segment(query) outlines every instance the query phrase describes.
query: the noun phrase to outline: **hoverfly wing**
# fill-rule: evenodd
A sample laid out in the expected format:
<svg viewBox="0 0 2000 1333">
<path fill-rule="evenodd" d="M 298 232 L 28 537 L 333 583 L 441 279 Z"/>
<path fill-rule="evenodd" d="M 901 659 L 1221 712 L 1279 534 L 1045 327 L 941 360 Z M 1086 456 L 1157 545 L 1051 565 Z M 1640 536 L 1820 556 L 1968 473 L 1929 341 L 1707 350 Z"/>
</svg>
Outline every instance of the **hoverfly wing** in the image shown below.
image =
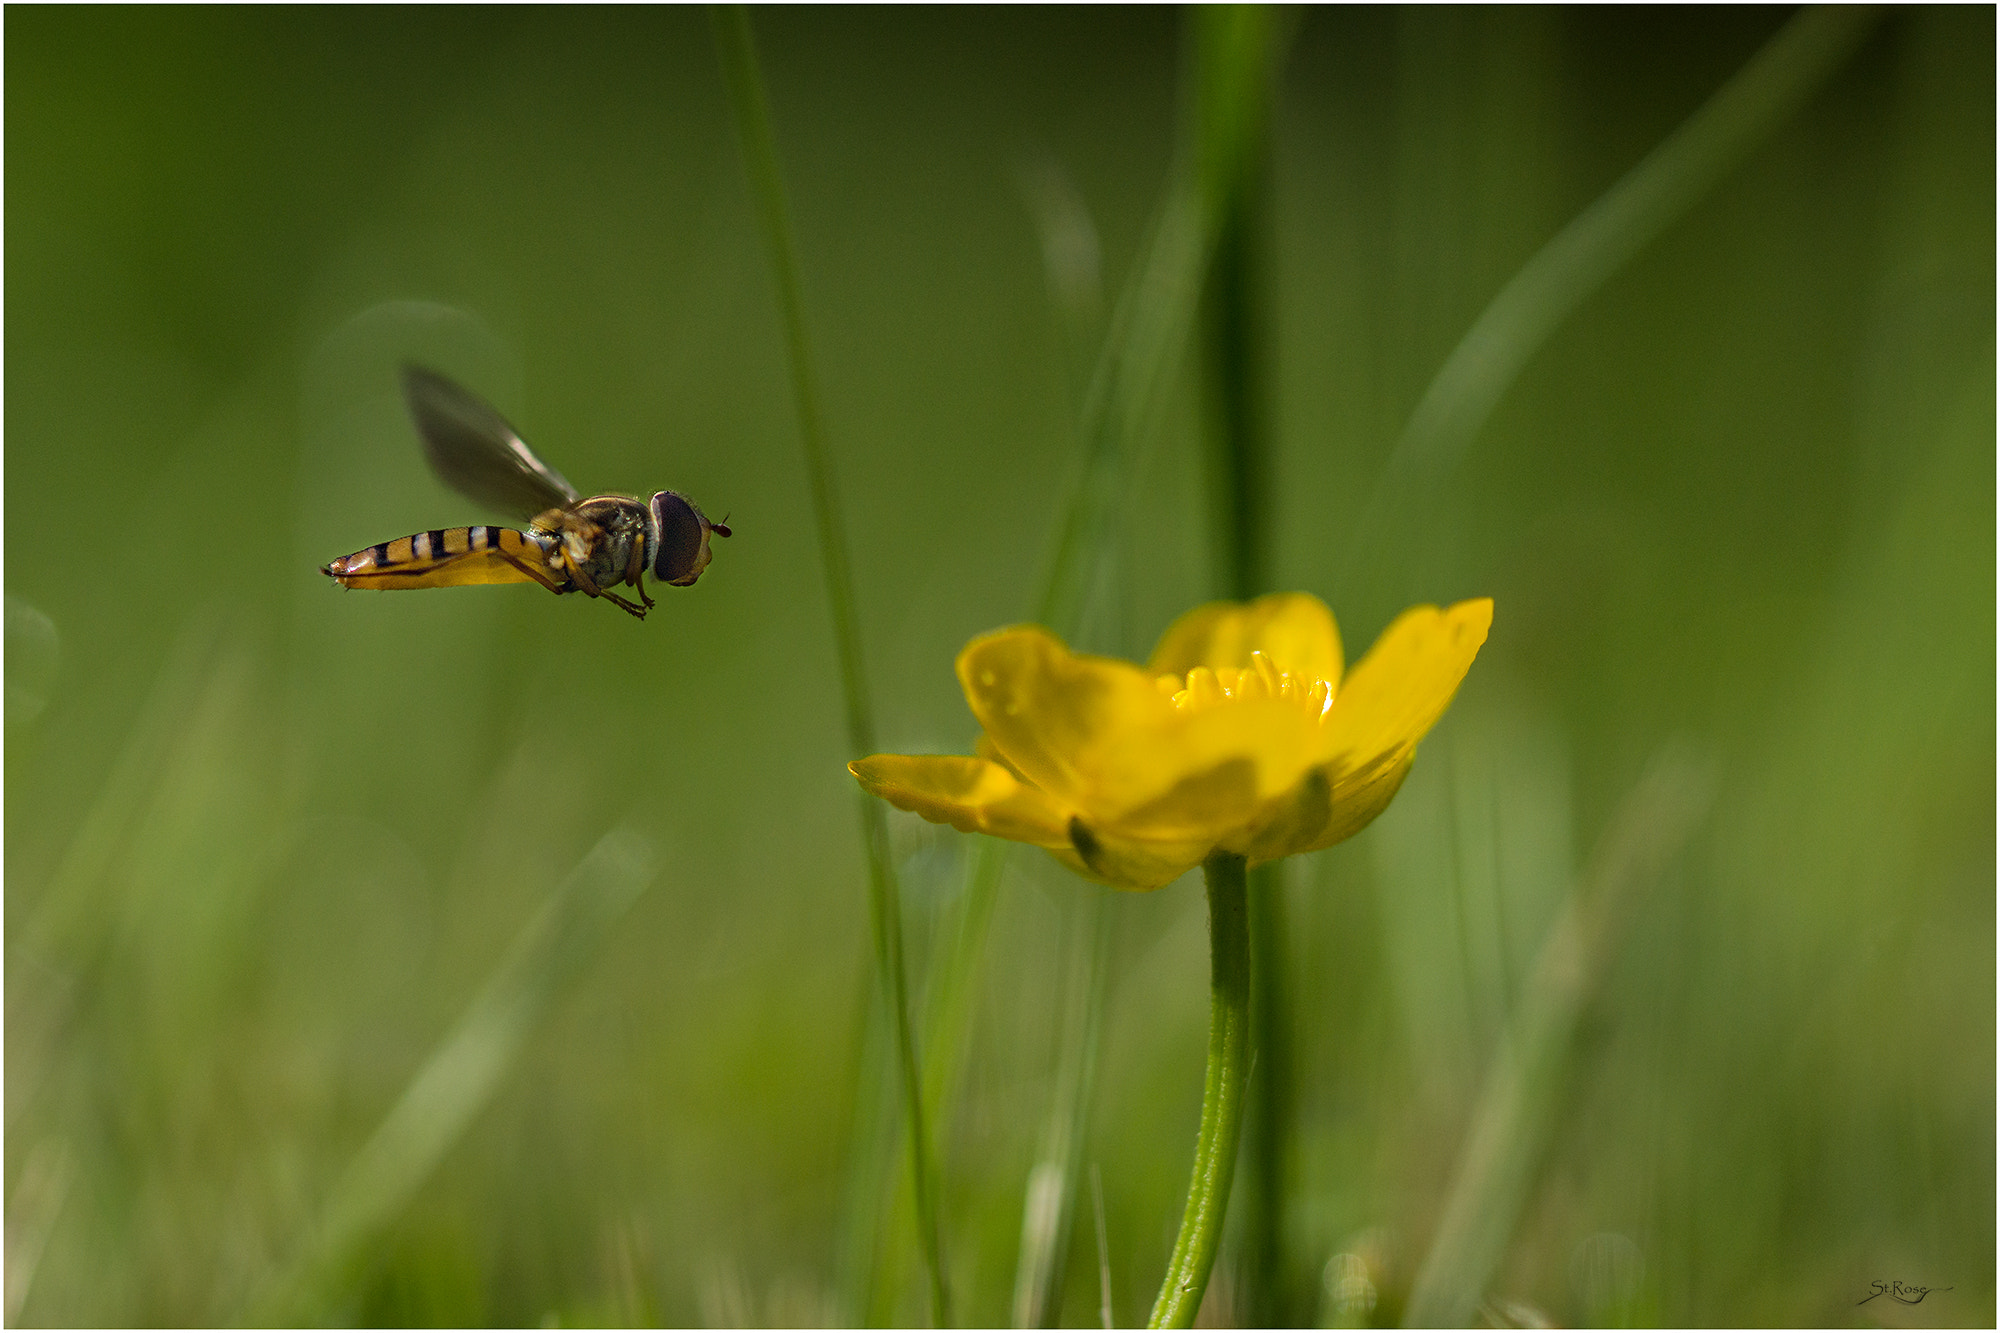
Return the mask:
<svg viewBox="0 0 2000 1333">
<path fill-rule="evenodd" d="M 511 425 L 493 407 L 447 378 L 417 365 L 403 366 L 402 381 L 407 407 L 420 435 L 428 461 L 442 481 L 469 498 L 526 519 L 551 508 L 569 507 L 581 497 L 568 481 L 534 455 Z"/>
</svg>

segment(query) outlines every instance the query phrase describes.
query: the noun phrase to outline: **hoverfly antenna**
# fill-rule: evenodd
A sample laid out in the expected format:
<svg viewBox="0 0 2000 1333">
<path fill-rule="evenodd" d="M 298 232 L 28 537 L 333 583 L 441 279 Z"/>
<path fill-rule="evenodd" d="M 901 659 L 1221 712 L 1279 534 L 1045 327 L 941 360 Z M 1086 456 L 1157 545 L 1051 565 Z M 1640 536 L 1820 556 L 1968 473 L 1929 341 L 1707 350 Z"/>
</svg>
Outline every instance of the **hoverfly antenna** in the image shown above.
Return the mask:
<svg viewBox="0 0 2000 1333">
<path fill-rule="evenodd" d="M 725 538 L 730 537 L 734 534 L 727 524 L 729 515 L 725 514 L 724 520 L 717 522 L 712 522 L 708 525 L 712 531 Z"/>
</svg>

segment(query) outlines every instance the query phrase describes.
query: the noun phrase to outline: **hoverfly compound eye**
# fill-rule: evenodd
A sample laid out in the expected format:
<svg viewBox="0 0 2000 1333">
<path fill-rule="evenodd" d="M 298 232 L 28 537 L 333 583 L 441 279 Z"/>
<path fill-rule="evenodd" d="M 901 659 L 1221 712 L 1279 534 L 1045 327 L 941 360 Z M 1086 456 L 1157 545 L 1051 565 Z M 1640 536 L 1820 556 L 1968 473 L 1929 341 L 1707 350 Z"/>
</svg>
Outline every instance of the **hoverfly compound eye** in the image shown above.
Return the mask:
<svg viewBox="0 0 2000 1333">
<path fill-rule="evenodd" d="M 658 581 L 674 586 L 693 585 L 711 560 L 709 535 L 713 527 L 695 504 L 680 493 L 663 491 L 652 496 L 651 510 L 656 541 L 652 574 Z"/>
</svg>

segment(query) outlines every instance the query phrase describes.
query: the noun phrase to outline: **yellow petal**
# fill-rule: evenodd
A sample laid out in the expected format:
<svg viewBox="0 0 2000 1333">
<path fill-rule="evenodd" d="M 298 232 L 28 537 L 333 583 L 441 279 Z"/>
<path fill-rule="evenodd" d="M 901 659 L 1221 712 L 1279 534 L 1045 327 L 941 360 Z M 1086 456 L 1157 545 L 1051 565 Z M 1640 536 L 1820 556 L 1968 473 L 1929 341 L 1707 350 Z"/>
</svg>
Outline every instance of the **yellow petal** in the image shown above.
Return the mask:
<svg viewBox="0 0 2000 1333">
<path fill-rule="evenodd" d="M 1384 762 L 1363 770 L 1356 770 L 1334 777 L 1332 784 L 1332 795 L 1327 821 L 1318 834 L 1298 851 L 1314 851 L 1329 847 L 1358 833 L 1386 809 L 1407 776 L 1414 754 L 1413 746 L 1397 752 Z"/>
<path fill-rule="evenodd" d="M 1160 734 L 1175 712 L 1147 675 L 1129 663 L 1072 653 L 1046 629 L 1024 625 L 975 638 L 957 657 L 957 673 L 968 702 L 992 743 L 1025 778 L 1067 804 L 1078 805 L 1082 798 L 1109 785 L 1123 789 L 1144 776 L 1131 768 L 1159 763 L 1142 739 Z"/>
<path fill-rule="evenodd" d="M 1069 826 L 1070 848 L 1055 853 L 1067 865 L 1095 881 L 1125 890 L 1148 891 L 1165 886 L 1204 860 L 1214 846 L 1209 840 L 1156 840 L 1135 838 L 1086 824 L 1082 819 L 1072 819 Z"/>
<path fill-rule="evenodd" d="M 1006 757 L 983 730 L 976 739 L 974 747 L 975 754 L 980 758 L 999 765 L 1025 784 L 1033 786 Z"/>
<path fill-rule="evenodd" d="M 1300 710 L 1274 700 L 1227 700 L 1213 708 L 1186 713 L 1160 691 L 1153 675 L 1127 662 L 1072 653 L 1048 631 L 1027 625 L 975 639 L 958 657 L 958 673 L 967 698 L 993 746 L 1022 778 L 1095 823 L 1120 823 L 1122 833 L 1143 837 L 1190 838 L 1213 835 L 1241 823 L 1261 803 L 1289 788 L 1314 758 L 1315 727 Z"/>
<path fill-rule="evenodd" d="M 1486 637 L 1493 616 L 1491 599 L 1463 601 L 1444 611 L 1428 606 L 1413 607 L 1398 617 L 1342 683 L 1326 721 L 1320 747 L 1320 756 L 1343 772 L 1370 771 L 1389 761 L 1395 753 L 1415 745 L 1443 713 Z"/>
<path fill-rule="evenodd" d="M 1247 603 L 1215 602 L 1198 607 L 1177 619 L 1162 636 L 1149 663 L 1154 672 L 1184 676 L 1197 665 L 1214 669 L 1250 667 L 1252 652 L 1263 652 L 1279 669 L 1294 675 L 1338 683 L 1342 670 L 1342 647 L 1331 611 L 1317 598 L 1300 592 L 1265 595 Z"/>
<path fill-rule="evenodd" d="M 1000 765 L 967 756 L 910 756 L 882 754 L 849 763 L 849 770 L 867 791 L 932 822 L 948 824 L 964 832 L 980 832 L 1050 848 L 1069 848 L 1068 813 L 1042 792 L 1022 782 Z"/>
<path fill-rule="evenodd" d="M 1267 805 L 1257 818 L 1223 839 L 1219 845 L 1259 863 L 1294 854 L 1308 847 L 1326 826 L 1331 812 L 1332 792 L 1330 773 L 1317 767 L 1307 772 L 1293 789 Z"/>
<path fill-rule="evenodd" d="M 1171 781 L 1131 802 L 1094 804 L 1103 826 L 1140 839 L 1204 839 L 1211 844 L 1248 820 L 1295 785 L 1313 762 L 1317 728 L 1300 710 L 1274 699 L 1232 699 L 1205 710 L 1176 716 L 1170 729 L 1177 767 L 1171 771 Z"/>
<path fill-rule="evenodd" d="M 1329 847 L 1358 833 L 1387 807 L 1407 774 L 1415 750 L 1412 746 L 1395 752 L 1390 758 L 1367 769 L 1338 773 L 1333 765 L 1312 770 L 1290 794 L 1275 804 L 1264 821 L 1222 843 L 1225 848 L 1247 856 L 1253 864 Z"/>
</svg>

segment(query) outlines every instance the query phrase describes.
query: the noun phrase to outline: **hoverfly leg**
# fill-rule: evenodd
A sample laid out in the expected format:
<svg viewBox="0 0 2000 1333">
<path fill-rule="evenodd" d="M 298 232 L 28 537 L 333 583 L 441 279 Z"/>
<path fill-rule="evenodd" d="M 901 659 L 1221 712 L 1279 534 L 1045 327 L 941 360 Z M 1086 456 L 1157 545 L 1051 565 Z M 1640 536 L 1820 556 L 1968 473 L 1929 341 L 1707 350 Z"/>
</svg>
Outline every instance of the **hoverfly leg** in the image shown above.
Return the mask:
<svg viewBox="0 0 2000 1333">
<path fill-rule="evenodd" d="M 559 594 L 569 590 L 555 582 L 546 570 L 516 558 L 501 551 L 501 558 L 552 592 Z"/>
<path fill-rule="evenodd" d="M 649 610 L 655 605 L 655 601 L 647 593 L 643 584 L 645 565 L 645 550 L 643 544 L 634 542 L 626 573 L 626 579 L 635 590 L 642 604 Z"/>
<path fill-rule="evenodd" d="M 573 558 L 565 542 L 561 549 L 565 569 L 574 586 L 591 596 L 606 599 L 643 621 L 647 610 L 599 586 L 587 570 Z"/>
<path fill-rule="evenodd" d="M 597 595 L 611 602 L 635 617 L 642 620 L 646 617 L 648 608 L 638 606 L 626 599 L 608 590 L 600 591 Z"/>
<path fill-rule="evenodd" d="M 586 569 L 573 558 L 566 543 L 560 549 L 565 570 L 573 585 L 593 597 L 597 597 L 606 595 Z"/>
</svg>

